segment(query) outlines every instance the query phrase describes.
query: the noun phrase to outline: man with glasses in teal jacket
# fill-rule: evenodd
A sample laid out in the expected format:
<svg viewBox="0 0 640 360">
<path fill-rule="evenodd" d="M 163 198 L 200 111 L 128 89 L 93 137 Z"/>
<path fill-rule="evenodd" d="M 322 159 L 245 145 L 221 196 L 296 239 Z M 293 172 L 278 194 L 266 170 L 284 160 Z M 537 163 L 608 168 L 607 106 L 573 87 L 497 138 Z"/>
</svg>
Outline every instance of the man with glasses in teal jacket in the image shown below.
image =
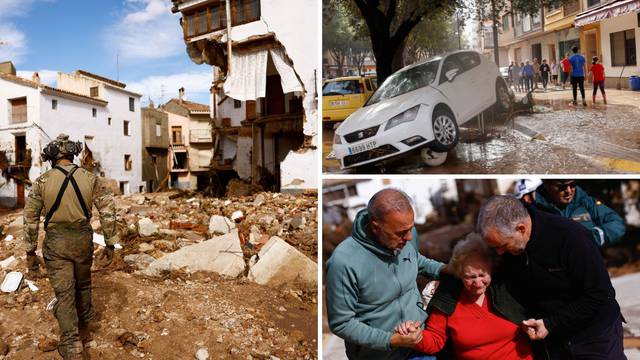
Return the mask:
<svg viewBox="0 0 640 360">
<path fill-rule="evenodd" d="M 591 197 L 572 180 L 549 179 L 543 181 L 543 185 L 537 188 L 535 200 L 537 208 L 548 212 L 575 220 L 592 232 L 595 243 L 599 246 L 615 244 L 620 241 L 625 232 L 625 224 L 623 219 L 612 209 Z"/>
<path fill-rule="evenodd" d="M 415 278 L 420 274 L 435 279 L 445 264 L 424 257 L 419 252 L 418 236 L 414 226 L 414 212 L 407 194 L 395 189 L 384 189 L 375 194 L 368 203 L 367 209 L 361 210 L 354 221 L 352 235 L 343 241 L 334 251 L 326 265 L 326 302 L 329 325 L 333 333 L 345 340 L 347 358 L 352 359 L 406 359 L 413 356 L 413 350 L 398 346 L 416 343 L 421 340 L 421 331 L 416 332 L 416 338 L 394 333 L 394 327 L 407 320 L 426 320 L 426 313 L 416 304 L 422 302 Z"/>
</svg>

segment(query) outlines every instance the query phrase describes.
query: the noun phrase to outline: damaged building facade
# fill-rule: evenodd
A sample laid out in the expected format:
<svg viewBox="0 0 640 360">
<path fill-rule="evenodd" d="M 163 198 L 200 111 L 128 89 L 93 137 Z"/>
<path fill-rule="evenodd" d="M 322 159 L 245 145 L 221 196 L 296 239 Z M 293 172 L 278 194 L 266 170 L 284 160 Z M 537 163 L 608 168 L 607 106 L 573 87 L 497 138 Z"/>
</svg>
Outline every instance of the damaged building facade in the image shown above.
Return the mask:
<svg viewBox="0 0 640 360">
<path fill-rule="evenodd" d="M 160 108 L 168 115 L 171 145 L 169 157 L 170 179 L 170 187 L 175 188 L 197 190 L 202 191 L 208 187 L 210 178 L 208 174 L 213 154 L 212 145 L 212 136 L 210 116 L 210 110 L 208 105 L 187 101 L 185 97 L 185 91 L 182 87 L 179 91 L 179 97 L 171 99 Z"/>
<path fill-rule="evenodd" d="M 141 162 L 141 115 L 139 105 L 140 94 L 125 90 L 125 84 L 80 70 L 70 74 L 58 73 L 57 87 L 51 87 L 41 83 L 36 72 L 30 80 L 16 76 L 15 67 L 3 66 L 4 71 L 0 72 L 0 173 L 0 205 L 10 207 L 22 207 L 31 182 L 50 168 L 50 163 L 41 161 L 40 154 L 44 146 L 61 133 L 67 133 L 71 139 L 83 142 L 84 149 L 76 161 L 97 174 L 116 180 L 121 191 L 126 194 L 143 190 Z"/>
<path fill-rule="evenodd" d="M 297 191 L 316 188 L 317 182 L 317 65 L 317 48 L 308 45 L 317 41 L 317 0 L 288 1 L 284 0 L 232 0 L 228 2 L 219 0 L 173 0 L 172 12 L 182 14 L 181 22 L 188 55 L 197 64 L 207 64 L 213 67 L 211 92 L 212 136 L 214 154 L 210 169 L 221 178 L 229 178 L 229 173 L 253 184 L 259 184 L 267 190 L 282 191 Z M 226 20 L 229 16 L 232 20 L 228 29 Z"/>
</svg>

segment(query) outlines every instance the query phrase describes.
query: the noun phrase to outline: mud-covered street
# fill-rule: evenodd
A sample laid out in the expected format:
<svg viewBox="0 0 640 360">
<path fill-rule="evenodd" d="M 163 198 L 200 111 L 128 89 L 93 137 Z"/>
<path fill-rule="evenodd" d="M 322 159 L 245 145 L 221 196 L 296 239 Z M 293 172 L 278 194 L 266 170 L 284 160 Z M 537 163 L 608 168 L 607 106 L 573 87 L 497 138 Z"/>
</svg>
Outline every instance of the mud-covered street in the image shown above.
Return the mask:
<svg viewBox="0 0 640 360">
<path fill-rule="evenodd" d="M 534 93 L 535 105 L 533 113 L 517 113 L 512 123 L 494 124 L 490 121 L 485 121 L 485 134 L 480 133 L 477 121 L 473 120 L 460 127 L 460 141 L 456 148 L 450 151 L 444 164 L 437 167 L 424 166 L 418 153 L 401 157 L 388 163 L 341 171 L 338 159 L 326 159 L 331 151 L 334 131 L 326 126 L 323 130 L 323 173 L 400 173 L 461 174 L 465 173 L 484 174 L 528 174 L 581 173 L 590 174 L 640 172 L 640 107 L 631 104 L 635 98 L 636 104 L 640 103 L 640 93 L 636 92 L 609 90 L 609 105 L 602 104 L 601 97 L 594 106 L 590 100 L 587 107 L 570 105 L 571 90 Z"/>
</svg>

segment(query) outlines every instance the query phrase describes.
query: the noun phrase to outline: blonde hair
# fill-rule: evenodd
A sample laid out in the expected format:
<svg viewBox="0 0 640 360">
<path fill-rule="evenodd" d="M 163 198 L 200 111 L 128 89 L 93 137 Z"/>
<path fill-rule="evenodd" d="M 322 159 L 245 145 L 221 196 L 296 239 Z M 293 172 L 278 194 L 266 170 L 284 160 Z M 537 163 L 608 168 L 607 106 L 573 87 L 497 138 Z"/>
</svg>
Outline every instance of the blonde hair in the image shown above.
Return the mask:
<svg viewBox="0 0 640 360">
<path fill-rule="evenodd" d="M 491 266 L 493 263 L 493 256 L 489 248 L 478 233 L 473 232 L 467 235 L 464 240 L 459 241 L 455 246 L 453 250 L 452 256 L 449 262 L 449 266 L 453 274 L 460 278 L 462 278 L 464 267 L 468 264 L 471 259 L 477 259 L 485 261 Z"/>
</svg>

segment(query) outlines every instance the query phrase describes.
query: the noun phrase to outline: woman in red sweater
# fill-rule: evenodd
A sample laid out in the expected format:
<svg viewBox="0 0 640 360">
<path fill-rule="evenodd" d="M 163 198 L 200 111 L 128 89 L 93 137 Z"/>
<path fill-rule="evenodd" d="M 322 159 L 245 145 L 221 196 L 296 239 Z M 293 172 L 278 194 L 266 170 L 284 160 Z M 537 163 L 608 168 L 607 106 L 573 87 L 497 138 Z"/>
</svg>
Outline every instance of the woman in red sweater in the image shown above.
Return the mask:
<svg viewBox="0 0 640 360">
<path fill-rule="evenodd" d="M 435 307 L 429 317 L 425 330 L 420 330 L 420 324 L 412 321 L 408 321 L 396 327 L 396 331 L 404 335 L 416 331 L 423 331 L 422 340 L 415 346 L 416 350 L 429 354 L 437 353 L 443 349 L 447 340 L 451 341 L 454 359 L 473 360 L 499 359 L 504 360 L 533 359 L 531 345 L 527 336 L 521 329 L 521 325 L 505 319 L 496 309 L 490 286 L 492 261 L 491 256 L 485 243 L 477 234 L 470 234 L 467 238 L 456 245 L 449 266 L 453 274 L 460 278 L 463 286 L 452 313 L 448 314 Z"/>
<path fill-rule="evenodd" d="M 592 65 L 590 71 L 593 77 L 593 93 L 592 97 L 594 105 L 595 104 L 597 91 L 598 87 L 599 87 L 603 97 L 604 104 L 607 104 L 606 93 L 605 95 L 604 84 L 605 80 L 604 69 L 603 65 L 600 63 L 598 63 L 598 57 L 594 56 L 592 59 Z"/>
</svg>

